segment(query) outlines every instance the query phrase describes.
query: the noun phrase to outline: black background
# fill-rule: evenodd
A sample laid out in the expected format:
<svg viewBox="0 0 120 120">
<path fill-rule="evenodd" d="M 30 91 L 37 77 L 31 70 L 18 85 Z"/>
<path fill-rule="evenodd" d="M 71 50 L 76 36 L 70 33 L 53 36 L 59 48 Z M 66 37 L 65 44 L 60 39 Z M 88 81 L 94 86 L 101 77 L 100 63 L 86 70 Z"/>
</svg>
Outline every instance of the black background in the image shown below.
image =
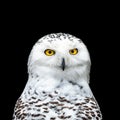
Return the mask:
<svg viewBox="0 0 120 120">
<path fill-rule="evenodd" d="M 113 59 L 114 53 L 112 50 L 114 45 L 113 40 L 110 36 L 111 36 L 111 28 L 109 25 L 108 19 L 106 15 L 102 15 L 98 10 L 95 14 L 91 11 L 83 9 L 84 13 L 82 13 L 78 8 L 77 12 L 68 11 L 60 13 L 55 13 L 55 11 L 49 13 L 48 11 L 43 13 L 39 12 L 35 14 L 36 13 L 31 11 L 23 12 L 19 11 L 15 12 L 15 9 L 5 14 L 5 21 L 3 23 L 3 33 L 4 31 L 3 38 L 4 44 L 1 44 L 5 47 L 5 51 L 2 51 L 5 56 L 3 59 L 6 63 L 7 69 L 5 69 L 5 84 L 3 84 L 3 87 L 7 87 L 1 92 L 4 94 L 3 101 L 7 100 L 6 104 L 8 108 L 2 111 L 5 113 L 6 120 L 11 120 L 15 103 L 18 98 L 21 94 L 24 88 L 28 78 L 27 69 L 27 62 L 29 54 L 35 42 L 41 37 L 45 35 L 50 33 L 63 32 L 71 34 L 77 37 L 81 38 L 86 45 L 90 53 L 92 65 L 91 68 L 91 72 L 90 77 L 91 75 L 90 84 L 91 88 L 98 102 L 102 112 L 104 120 L 112 119 L 112 114 L 115 110 L 111 108 L 115 105 L 112 102 L 114 101 L 110 94 L 114 85 L 113 84 L 113 68 L 112 70 L 113 64 Z"/>
</svg>

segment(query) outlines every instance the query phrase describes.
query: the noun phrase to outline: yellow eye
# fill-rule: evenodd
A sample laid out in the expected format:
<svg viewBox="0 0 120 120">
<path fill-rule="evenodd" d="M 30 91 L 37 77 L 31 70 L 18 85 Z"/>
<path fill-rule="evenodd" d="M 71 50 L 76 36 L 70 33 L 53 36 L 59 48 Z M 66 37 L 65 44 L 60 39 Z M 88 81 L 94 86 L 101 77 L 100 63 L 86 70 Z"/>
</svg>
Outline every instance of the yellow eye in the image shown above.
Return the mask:
<svg viewBox="0 0 120 120">
<path fill-rule="evenodd" d="M 46 49 L 44 52 L 47 56 L 51 56 L 55 54 L 55 51 L 50 49 Z"/>
<path fill-rule="evenodd" d="M 78 49 L 76 48 L 69 50 L 69 53 L 72 55 L 76 55 L 78 53 Z"/>
</svg>

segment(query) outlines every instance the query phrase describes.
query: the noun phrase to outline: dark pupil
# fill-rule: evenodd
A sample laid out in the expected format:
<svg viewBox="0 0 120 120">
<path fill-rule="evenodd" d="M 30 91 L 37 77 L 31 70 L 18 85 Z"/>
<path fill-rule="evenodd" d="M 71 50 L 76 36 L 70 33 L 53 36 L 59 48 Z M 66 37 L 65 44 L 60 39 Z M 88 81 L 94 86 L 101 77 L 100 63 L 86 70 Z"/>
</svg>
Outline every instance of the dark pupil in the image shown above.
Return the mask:
<svg viewBox="0 0 120 120">
<path fill-rule="evenodd" d="M 74 53 L 74 50 L 70 51 L 73 53 Z"/>
<path fill-rule="evenodd" d="M 49 55 L 50 54 L 53 52 L 49 51 Z"/>
</svg>

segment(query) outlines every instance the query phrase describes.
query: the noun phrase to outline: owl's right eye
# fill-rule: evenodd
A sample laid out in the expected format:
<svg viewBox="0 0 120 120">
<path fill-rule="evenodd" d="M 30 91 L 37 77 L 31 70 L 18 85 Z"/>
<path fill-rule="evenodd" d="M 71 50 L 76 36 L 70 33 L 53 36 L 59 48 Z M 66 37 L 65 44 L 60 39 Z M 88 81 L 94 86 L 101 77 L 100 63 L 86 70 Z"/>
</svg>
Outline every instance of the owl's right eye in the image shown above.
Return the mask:
<svg viewBox="0 0 120 120">
<path fill-rule="evenodd" d="M 50 49 L 46 49 L 44 52 L 47 56 L 51 56 L 55 54 L 55 51 Z"/>
<path fill-rule="evenodd" d="M 76 55 L 78 53 L 78 49 L 76 48 L 69 50 L 69 53 L 72 55 Z"/>
</svg>

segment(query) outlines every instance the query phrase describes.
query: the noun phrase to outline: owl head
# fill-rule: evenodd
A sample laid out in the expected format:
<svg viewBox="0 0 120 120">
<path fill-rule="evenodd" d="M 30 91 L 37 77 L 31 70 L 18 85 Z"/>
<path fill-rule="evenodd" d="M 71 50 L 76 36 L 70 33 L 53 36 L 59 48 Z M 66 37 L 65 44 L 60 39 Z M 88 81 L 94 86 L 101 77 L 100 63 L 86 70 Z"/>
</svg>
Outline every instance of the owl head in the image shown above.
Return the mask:
<svg viewBox="0 0 120 120">
<path fill-rule="evenodd" d="M 72 35 L 63 33 L 54 33 L 45 36 L 39 39 L 33 47 L 33 48 L 30 54 L 28 62 L 28 68 L 29 74 L 32 73 L 36 72 L 36 71 L 41 73 L 43 69 L 44 72 L 50 71 L 53 75 L 53 73 L 57 75 L 58 76 L 63 76 L 61 77 L 70 76 L 71 78 L 71 74 L 73 78 L 73 76 L 77 76 L 78 78 L 84 76 L 87 81 L 89 81 L 90 63 L 91 65 L 89 53 L 85 45 L 82 41 L 82 40 Z"/>
</svg>

